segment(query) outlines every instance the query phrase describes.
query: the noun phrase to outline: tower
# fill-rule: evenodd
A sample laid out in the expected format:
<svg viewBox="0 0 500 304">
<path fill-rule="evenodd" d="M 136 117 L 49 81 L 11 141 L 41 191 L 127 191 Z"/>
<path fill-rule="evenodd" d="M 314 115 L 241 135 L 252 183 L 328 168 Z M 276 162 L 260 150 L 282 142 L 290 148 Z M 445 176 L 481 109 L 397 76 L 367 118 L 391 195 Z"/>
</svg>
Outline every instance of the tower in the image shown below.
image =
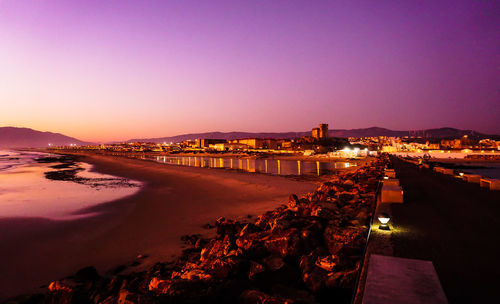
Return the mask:
<svg viewBox="0 0 500 304">
<path fill-rule="evenodd" d="M 320 124 L 319 127 L 319 138 L 322 139 L 326 139 L 328 136 L 328 124 Z"/>
</svg>

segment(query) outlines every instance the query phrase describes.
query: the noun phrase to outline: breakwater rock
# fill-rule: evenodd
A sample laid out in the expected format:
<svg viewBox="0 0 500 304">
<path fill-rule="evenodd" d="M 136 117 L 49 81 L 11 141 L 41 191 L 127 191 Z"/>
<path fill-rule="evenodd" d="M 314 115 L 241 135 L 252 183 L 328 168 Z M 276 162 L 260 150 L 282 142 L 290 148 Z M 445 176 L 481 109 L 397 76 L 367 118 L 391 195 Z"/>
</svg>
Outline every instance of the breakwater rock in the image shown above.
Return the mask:
<svg viewBox="0 0 500 304">
<path fill-rule="evenodd" d="M 376 187 L 383 174 L 384 160 L 380 159 L 351 172 L 338 174 L 312 192 L 302 197 L 291 195 L 288 202 L 280 207 L 261 215 L 252 223 L 244 223 L 220 217 L 216 222 L 217 236 L 211 239 L 204 239 L 196 235 L 182 237 L 189 246 L 175 262 L 156 264 L 147 271 L 104 277 L 99 276 L 92 267 L 81 270 L 71 278 L 53 282 L 49 286 L 46 294 L 33 296 L 27 300 L 33 303 L 201 303 L 205 302 L 234 303 L 348 303 L 354 291 L 371 218 L 374 208 Z"/>
</svg>

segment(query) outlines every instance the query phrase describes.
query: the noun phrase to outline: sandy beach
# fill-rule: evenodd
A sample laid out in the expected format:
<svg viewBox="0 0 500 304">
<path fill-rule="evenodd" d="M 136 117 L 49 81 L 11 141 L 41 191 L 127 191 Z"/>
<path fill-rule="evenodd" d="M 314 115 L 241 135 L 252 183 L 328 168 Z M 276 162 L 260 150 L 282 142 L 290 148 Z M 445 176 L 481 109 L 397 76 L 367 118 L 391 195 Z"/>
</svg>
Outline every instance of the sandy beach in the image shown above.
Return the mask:
<svg viewBox="0 0 500 304">
<path fill-rule="evenodd" d="M 237 219 L 245 219 L 249 215 L 257 215 L 285 203 L 291 193 L 303 194 L 316 188 L 317 182 L 260 174 L 254 174 L 213 169 L 171 166 L 135 159 L 79 153 L 82 161 L 92 164 L 95 171 L 141 181 L 145 186 L 135 195 L 84 210 L 79 213 L 97 213 L 97 215 L 72 221 L 57 221 L 40 218 L 0 218 L 0 242 L 2 246 L 0 253 L 0 300 L 22 293 L 38 291 L 39 287 L 54 279 L 66 276 L 83 267 L 93 265 L 101 272 L 105 272 L 119 265 L 129 265 L 140 254 L 149 256 L 141 260 L 141 264 L 130 268 L 134 270 L 149 266 L 154 262 L 171 260 L 181 252 L 183 244 L 180 240 L 181 235 L 198 233 L 208 237 L 215 231 L 202 228 L 203 224 L 212 223 L 220 216 Z"/>
</svg>

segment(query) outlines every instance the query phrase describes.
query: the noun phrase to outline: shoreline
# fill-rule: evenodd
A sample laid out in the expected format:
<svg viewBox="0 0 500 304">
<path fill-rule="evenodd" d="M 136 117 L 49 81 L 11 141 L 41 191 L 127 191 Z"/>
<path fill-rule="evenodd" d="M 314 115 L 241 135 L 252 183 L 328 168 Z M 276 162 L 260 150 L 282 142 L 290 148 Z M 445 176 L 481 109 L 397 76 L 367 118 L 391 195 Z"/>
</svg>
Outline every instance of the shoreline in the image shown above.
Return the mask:
<svg viewBox="0 0 500 304">
<path fill-rule="evenodd" d="M 319 182 L 327 180 L 329 176 L 342 172 L 348 172 L 365 165 L 377 159 L 369 156 L 357 159 L 329 159 L 321 158 L 321 160 L 311 159 L 310 156 L 290 156 L 290 158 L 275 157 L 254 158 L 256 157 L 238 157 L 242 159 L 263 159 L 289 161 L 295 161 L 329 163 L 338 163 L 347 162 L 355 165 L 353 166 L 338 168 L 330 168 L 320 175 L 310 173 L 294 174 L 283 174 L 269 173 L 257 171 L 247 171 L 246 169 L 211 167 L 200 167 L 163 163 L 164 166 L 172 166 L 188 168 L 215 170 L 230 172 L 247 175 L 259 175 L 283 177 L 289 179 L 301 181 L 308 181 Z M 47 149 L 39 149 L 36 151 L 43 151 L 58 155 L 69 155 L 74 157 L 97 156 L 110 156 L 122 159 L 131 159 L 141 161 L 157 163 L 153 158 L 162 156 L 173 157 L 187 157 L 191 156 L 213 158 L 221 158 L 228 159 L 235 156 L 222 156 L 215 154 L 159 154 L 155 152 L 141 153 L 131 153 L 96 151 L 83 150 L 74 151 Z"/>
<path fill-rule="evenodd" d="M 323 155 L 316 155 L 306 156 L 299 154 L 281 154 L 260 152 L 246 153 L 240 153 L 224 152 L 216 153 L 198 152 L 194 153 L 184 152 L 177 153 L 165 152 L 155 152 L 151 151 L 145 152 L 133 152 L 111 151 L 96 150 L 62 149 L 49 149 L 45 148 L 43 149 L 34 149 L 38 151 L 45 151 L 49 153 L 73 154 L 78 153 L 89 153 L 103 155 L 108 155 L 128 157 L 132 156 L 135 157 L 145 155 L 153 157 L 159 156 L 176 157 L 208 157 L 228 159 L 228 158 L 249 159 L 267 159 L 296 161 L 298 160 L 302 161 L 321 162 L 350 162 L 360 164 L 365 163 L 367 159 L 372 160 L 376 159 L 372 156 L 357 158 L 336 158 Z"/>
<path fill-rule="evenodd" d="M 473 159 L 469 158 L 457 159 L 437 158 L 432 158 L 428 161 L 433 162 L 448 163 L 452 164 L 463 163 L 490 163 L 494 164 L 496 163 L 500 163 L 500 158 L 499 160 L 493 159 Z"/>
<path fill-rule="evenodd" d="M 156 261 L 168 261 L 179 255 L 183 245 L 180 239 L 181 235 L 198 233 L 209 238 L 215 231 L 202 228 L 206 223 L 214 223 L 219 216 L 244 220 L 250 214 L 255 215 L 277 207 L 286 200 L 291 193 L 301 194 L 311 191 L 316 187 L 316 183 L 309 181 L 297 181 L 287 177 L 226 171 L 164 165 L 132 159 L 98 155 L 80 155 L 78 160 L 92 165 L 91 171 L 123 177 L 143 182 L 142 188 L 134 195 L 80 210 L 80 212 L 96 212 L 96 216 L 69 221 L 57 221 L 40 218 L 5 218 L 0 220 L 0 231 L 10 231 L 0 237 L 5 249 L 0 254 L 0 280 L 6 283 L 0 295 L 0 299 L 23 293 L 39 291 L 39 287 L 55 278 L 63 277 L 81 268 L 91 265 L 95 266 L 101 273 L 105 273 L 115 266 L 128 265 L 136 259 L 137 255 L 149 255 L 140 265 L 131 268 L 135 271 L 146 268 Z"/>
<path fill-rule="evenodd" d="M 214 225 L 217 229 L 208 236 L 196 234 L 185 235 L 181 238 L 187 246 L 178 258 L 169 262 L 156 263 L 148 268 L 125 273 L 103 273 L 92 267 L 81 269 L 72 276 L 51 281 L 47 292 L 23 298 L 36 303 L 66 301 L 76 296 L 87 302 L 128 302 L 161 303 L 165 302 L 186 303 L 218 302 L 223 303 L 258 303 L 265 302 L 282 303 L 293 301 L 304 303 L 329 303 L 333 298 L 340 303 L 349 303 L 352 298 L 360 267 L 361 258 L 374 205 L 375 192 L 385 160 L 380 160 L 352 171 L 339 173 L 303 196 L 292 195 L 278 207 L 265 210 L 256 218 L 246 218 L 242 220 L 232 217 L 219 217 Z"/>
</svg>

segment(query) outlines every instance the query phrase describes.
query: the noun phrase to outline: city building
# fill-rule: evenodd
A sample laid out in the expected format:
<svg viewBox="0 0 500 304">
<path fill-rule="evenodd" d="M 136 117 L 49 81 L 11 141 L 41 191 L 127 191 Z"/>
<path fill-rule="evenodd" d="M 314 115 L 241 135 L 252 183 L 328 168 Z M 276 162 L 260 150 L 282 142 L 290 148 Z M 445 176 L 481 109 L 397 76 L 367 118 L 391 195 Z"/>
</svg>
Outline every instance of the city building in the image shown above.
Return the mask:
<svg viewBox="0 0 500 304">
<path fill-rule="evenodd" d="M 316 140 L 323 140 L 327 138 L 328 136 L 328 124 L 319 124 L 319 127 L 317 128 L 313 128 L 312 131 L 312 138 Z"/>
<path fill-rule="evenodd" d="M 234 143 L 238 143 L 246 145 L 250 148 L 253 149 L 277 149 L 280 145 L 281 141 L 274 139 L 251 138 L 246 138 L 244 139 L 236 139 L 229 142 Z"/>
<path fill-rule="evenodd" d="M 195 142 L 194 147 L 199 148 L 209 148 L 211 144 L 212 145 L 220 143 L 226 143 L 227 141 L 228 140 L 220 139 L 196 139 Z"/>
</svg>

